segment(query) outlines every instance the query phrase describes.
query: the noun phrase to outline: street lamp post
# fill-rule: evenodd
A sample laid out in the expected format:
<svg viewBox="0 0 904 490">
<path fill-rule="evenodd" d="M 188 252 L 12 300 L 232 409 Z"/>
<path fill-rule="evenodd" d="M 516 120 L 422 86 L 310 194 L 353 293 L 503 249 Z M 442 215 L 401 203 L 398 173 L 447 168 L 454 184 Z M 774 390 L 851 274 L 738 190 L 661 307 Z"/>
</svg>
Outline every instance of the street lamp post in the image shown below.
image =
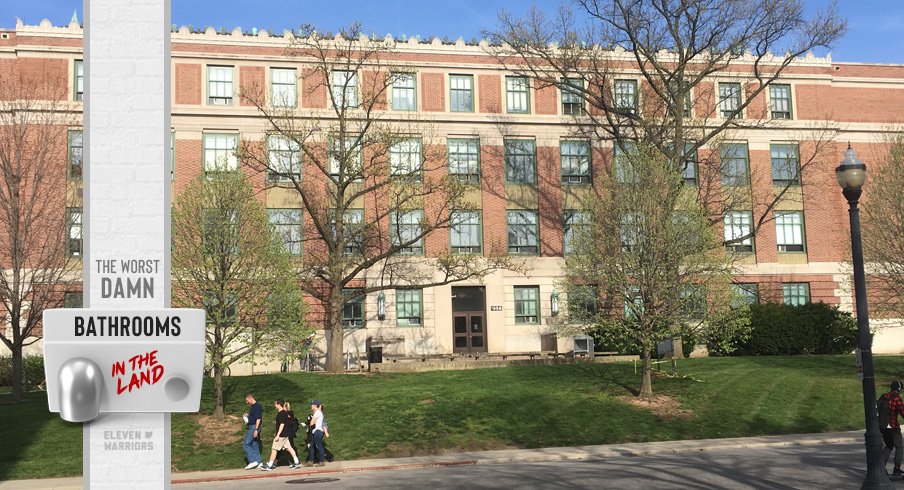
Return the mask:
<svg viewBox="0 0 904 490">
<path fill-rule="evenodd" d="M 879 428 L 876 403 L 876 392 L 871 348 L 872 342 L 869 326 L 860 220 L 858 204 L 866 177 L 866 166 L 858 159 L 849 144 L 843 159 L 836 169 L 836 177 L 849 206 L 853 266 L 858 332 L 858 343 L 862 358 L 863 373 L 862 386 L 866 427 L 865 440 L 867 459 L 867 474 L 861 488 L 866 489 L 892 488 L 892 484 L 886 473 L 883 452 L 883 440 Z"/>
</svg>

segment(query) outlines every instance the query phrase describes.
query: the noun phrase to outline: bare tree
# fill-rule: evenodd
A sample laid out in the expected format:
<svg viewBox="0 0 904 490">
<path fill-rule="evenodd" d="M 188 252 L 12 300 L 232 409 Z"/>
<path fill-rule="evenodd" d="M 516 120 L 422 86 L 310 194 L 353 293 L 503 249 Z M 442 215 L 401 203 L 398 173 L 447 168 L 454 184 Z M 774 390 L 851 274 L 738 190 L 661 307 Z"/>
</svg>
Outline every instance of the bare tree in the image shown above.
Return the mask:
<svg viewBox="0 0 904 490">
<path fill-rule="evenodd" d="M 399 287 L 430 287 L 480 277 L 500 268 L 512 268 L 511 261 L 504 257 L 504 244 L 488 244 L 482 255 L 452 255 L 446 247 L 431 246 L 431 239 L 456 224 L 458 213 L 478 210 L 469 198 L 473 185 L 448 176 L 445 164 L 445 144 L 432 141 L 430 125 L 418 121 L 411 112 L 401 115 L 387 113 L 391 86 L 414 81 L 412 68 L 390 62 L 391 44 L 366 37 L 356 23 L 329 40 L 321 37 L 312 27 L 305 27 L 287 50 L 287 55 L 306 64 L 300 75 L 306 98 L 321 100 L 325 110 L 301 110 L 256 86 L 242 87 L 242 97 L 254 104 L 267 122 L 268 142 L 243 142 L 240 159 L 253 169 L 267 173 L 269 186 L 293 189 L 301 200 L 305 219 L 303 288 L 323 307 L 328 331 L 328 370 L 341 372 L 344 332 L 342 317 L 344 303 L 372 292 Z"/>
<path fill-rule="evenodd" d="M 582 320 L 594 324 L 599 334 L 615 342 L 639 346 L 643 363 L 642 397 L 652 397 L 651 355 L 658 341 L 671 337 L 679 329 L 705 335 L 706 319 L 726 311 L 731 305 L 729 288 L 731 267 L 730 258 L 723 253 L 720 235 L 710 224 L 705 210 L 685 186 L 681 174 L 670 166 L 667 157 L 651 147 L 643 145 L 619 156 L 615 177 L 603 179 L 585 203 L 586 216 L 581 226 L 575 226 L 572 244 L 575 253 L 567 257 L 565 282 L 569 290 L 569 314 L 586 314 Z M 594 302 L 601 296 L 605 298 L 606 308 L 594 308 L 595 314 L 587 316 L 587 310 L 572 301 Z M 583 296 L 571 294 L 587 288 L 599 288 L 599 292 Z"/>
<path fill-rule="evenodd" d="M 74 235 L 67 238 L 66 192 L 67 176 L 67 126 L 77 121 L 66 105 L 67 85 L 65 80 L 25 69 L 16 63 L 0 82 L 0 220 L 0 257 L 3 263 L 0 275 L 0 296 L 6 319 L 6 334 L 0 337 L 12 354 L 12 398 L 21 401 L 23 394 L 23 348 L 39 340 L 42 315 L 45 309 L 63 306 L 66 283 L 76 283 L 75 271 L 80 267 L 80 221 L 71 230 Z M 80 179 L 81 153 L 71 155 L 69 173 Z"/>
<path fill-rule="evenodd" d="M 601 141 L 613 140 L 618 147 L 641 141 L 667 155 L 673 167 L 695 180 L 699 200 L 709 212 L 713 224 L 720 224 L 726 211 L 754 208 L 756 213 L 748 234 L 730 239 L 728 245 L 751 239 L 771 217 L 774 208 L 787 194 L 832 147 L 832 131 L 817 127 L 807 136 L 819 138 L 787 159 L 786 177 L 778 191 L 767 196 L 751 196 L 750 172 L 739 166 L 742 148 L 724 144 L 748 130 L 776 126 L 776 121 L 791 118 L 791 107 L 776 103 L 766 108 L 766 93 L 775 87 L 771 100 L 779 100 L 784 86 L 775 86 L 797 58 L 814 49 L 830 47 L 845 32 L 846 24 L 838 15 L 834 3 L 808 19 L 799 0 L 772 0 L 761 2 L 731 0 L 573 0 L 577 12 L 564 4 L 553 17 L 533 7 L 522 19 L 501 11 L 498 30 L 486 34 L 496 44 L 489 49 L 507 68 L 536 80 L 537 87 L 556 87 L 563 92 L 563 101 L 572 109 L 574 132 Z"/>
<path fill-rule="evenodd" d="M 865 258 L 869 264 L 870 306 L 880 317 L 891 318 L 904 318 L 904 205 L 901 200 L 901 189 L 904 189 L 904 134 L 899 132 L 892 135 L 886 142 L 887 153 L 878 156 L 877 162 L 881 162 L 876 171 L 871 173 L 863 207 L 863 244 Z"/>
<path fill-rule="evenodd" d="M 304 319 L 305 310 L 301 290 L 297 284 L 294 265 L 283 236 L 271 228 L 266 211 L 256 198 L 247 177 L 240 171 L 221 171 L 199 176 L 177 197 L 172 214 L 173 254 L 173 305 L 179 307 L 192 307 L 200 303 L 206 311 L 208 365 L 213 373 L 215 388 L 215 401 L 214 415 L 223 416 L 223 377 L 233 363 L 243 359 L 256 349 L 286 353 L 299 353 L 304 337 L 311 332 Z"/>
</svg>

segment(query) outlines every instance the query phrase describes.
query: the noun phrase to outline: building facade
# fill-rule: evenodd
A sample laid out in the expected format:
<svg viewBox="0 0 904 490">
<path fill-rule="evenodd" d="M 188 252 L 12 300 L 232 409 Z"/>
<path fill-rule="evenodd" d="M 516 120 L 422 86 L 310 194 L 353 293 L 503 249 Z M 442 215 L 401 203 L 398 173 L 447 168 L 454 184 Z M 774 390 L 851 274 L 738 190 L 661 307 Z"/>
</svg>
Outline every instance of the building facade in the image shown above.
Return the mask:
<svg viewBox="0 0 904 490">
<path fill-rule="evenodd" d="M 427 238 L 419 251 L 426 259 L 445 251 L 511 255 L 524 263 L 523 271 L 497 271 L 479 280 L 421 289 L 400 288 L 372 294 L 345 307 L 346 352 L 365 357 L 368 346 L 381 346 L 385 355 L 406 356 L 459 352 L 521 352 L 572 349 L 572 337 L 556 336 L 555 298 L 565 298 L 560 282 L 571 227 L 575 225 L 581 201 L 596 177 L 610 170 L 615 150 L 612 141 L 577 141 L 569 128 L 577 101 L 556 87 L 542 87 L 506 71 L 483 44 L 408 41 L 395 41 L 385 57 L 407 69 L 386 92 L 386 116 L 431 125 L 433 140 L 444 146 L 449 172 L 474 180 L 479 211 L 462 217 L 462 226 Z M 833 150 L 813 163 L 799 184 L 791 186 L 756 237 L 733 245 L 733 251 L 746 254 L 738 266 L 737 285 L 752 301 L 823 302 L 853 310 L 853 290 L 847 260 L 849 249 L 847 206 L 834 180 L 834 170 L 848 141 L 869 166 L 882 156 L 884 134 L 904 121 L 904 66 L 832 62 L 830 58 L 805 57 L 792 64 L 774 88 L 748 108 L 747 117 L 764 120 L 761 127 L 732 135 L 729 149 L 748 174 L 755 207 L 758 196 L 772 196 L 783 182 L 782 163 L 815 143 L 813 134 L 830 134 Z M 231 153 L 242 139 L 266 141 L 269 128 L 257 109 L 239 94 L 241 86 L 256 85 L 296 108 L 301 118 L 328 117 L 327 87 L 313 87 L 308 60 L 286 55 L 292 34 L 272 35 L 268 31 L 219 33 L 211 28 L 199 33 L 184 27 L 172 32 L 173 187 L 175 195 L 217 158 L 238 166 Z M 68 80 L 67 108 L 78 112 L 83 95 L 82 30 L 77 23 L 57 28 L 47 23 L 0 31 L 0 72 L 12 64 Z M 292 189 L 266 185 L 264 175 L 255 175 L 273 222 L 288 238 L 290 250 L 303 256 L 300 237 L 310 233 L 299 195 Z M 68 174 L 65 211 L 69 219 L 70 254 L 78 258 L 81 216 L 81 126 L 68 127 L 68 162 L 60 162 L 60 171 Z M 891 326 L 880 329 L 875 341 L 876 353 L 904 353 L 904 330 Z M 725 239 L 745 235 L 757 210 L 725 214 Z M 714 92 L 749 82 L 749 74 L 742 69 L 709 82 Z M 640 74 L 626 69 L 622 93 L 637 95 Z M 366 74 L 345 74 L 344 82 L 358 91 Z M 514 168 L 531 176 L 517 179 L 506 173 Z M 80 301 L 77 290 L 66 298 L 73 305 Z M 699 98 L 693 108 L 718 102 Z"/>
</svg>

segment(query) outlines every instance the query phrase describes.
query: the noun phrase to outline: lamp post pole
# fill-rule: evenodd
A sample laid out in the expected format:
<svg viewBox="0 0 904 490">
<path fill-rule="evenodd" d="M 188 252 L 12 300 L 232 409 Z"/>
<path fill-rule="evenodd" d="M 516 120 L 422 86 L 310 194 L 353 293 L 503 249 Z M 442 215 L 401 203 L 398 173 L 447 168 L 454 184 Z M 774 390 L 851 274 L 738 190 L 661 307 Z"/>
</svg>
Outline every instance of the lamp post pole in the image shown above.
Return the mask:
<svg viewBox="0 0 904 490">
<path fill-rule="evenodd" d="M 852 254 L 859 347 L 862 359 L 863 373 L 862 385 L 866 430 L 865 439 L 867 462 L 867 474 L 861 489 L 877 489 L 894 488 L 886 473 L 883 452 L 883 440 L 879 427 L 877 412 L 875 379 L 871 349 L 872 341 L 869 326 L 859 209 L 858 205 L 866 175 L 866 166 L 856 158 L 849 144 L 844 158 L 836 170 L 836 176 L 849 205 L 849 210 Z"/>
</svg>

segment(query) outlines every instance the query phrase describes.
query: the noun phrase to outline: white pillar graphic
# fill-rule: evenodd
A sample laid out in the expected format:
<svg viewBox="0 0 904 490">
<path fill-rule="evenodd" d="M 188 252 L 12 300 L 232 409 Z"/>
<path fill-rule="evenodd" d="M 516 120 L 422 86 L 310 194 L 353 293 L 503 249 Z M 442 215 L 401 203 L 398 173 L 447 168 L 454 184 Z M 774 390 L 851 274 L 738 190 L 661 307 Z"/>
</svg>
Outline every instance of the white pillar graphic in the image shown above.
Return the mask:
<svg viewBox="0 0 904 490">
<path fill-rule="evenodd" d="M 84 0 L 85 101 L 84 108 L 85 144 L 84 236 L 85 241 L 84 276 L 86 307 L 144 309 L 169 307 L 170 303 L 170 151 L 170 0 Z M 84 425 L 84 483 L 87 489 L 157 489 L 170 487 L 170 413 L 130 413 L 126 414 L 103 414 L 97 419 Z M 141 276 L 152 280 L 151 294 L 141 294 L 145 288 L 127 289 L 128 280 L 136 271 L 135 267 L 142 267 Z M 121 295 L 115 287 L 102 288 L 101 275 L 109 280 L 117 276 L 124 281 Z"/>
</svg>

